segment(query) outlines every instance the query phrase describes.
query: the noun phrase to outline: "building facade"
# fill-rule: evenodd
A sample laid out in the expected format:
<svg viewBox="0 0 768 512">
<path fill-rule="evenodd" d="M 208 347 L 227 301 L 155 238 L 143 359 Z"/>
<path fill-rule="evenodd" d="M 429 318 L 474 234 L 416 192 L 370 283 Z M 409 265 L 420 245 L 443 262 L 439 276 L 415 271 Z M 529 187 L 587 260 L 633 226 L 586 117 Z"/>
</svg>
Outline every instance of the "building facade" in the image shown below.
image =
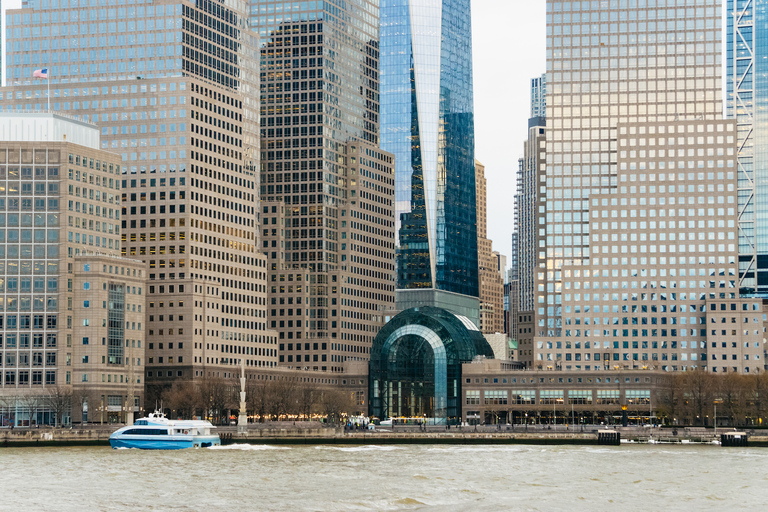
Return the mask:
<svg viewBox="0 0 768 512">
<path fill-rule="evenodd" d="M 93 125 L 55 114 L 0 114 L 0 174 L 3 185 L 0 200 L 3 264 L 0 276 L 2 323 L 0 410 L 3 425 L 59 424 L 82 420 L 83 411 L 102 421 L 123 421 L 143 406 L 143 374 L 145 359 L 146 267 L 140 260 L 121 258 L 120 194 L 122 167 L 119 156 L 100 149 L 98 129 Z"/>
<path fill-rule="evenodd" d="M 480 360 L 462 365 L 462 381 L 464 421 L 470 424 L 552 425 L 563 424 L 573 425 L 588 424 L 620 425 L 625 411 L 629 422 L 637 425 L 657 422 L 657 411 L 668 390 L 670 374 L 660 371 L 622 370 L 606 371 L 572 372 L 521 371 L 513 363 L 497 360 Z"/>
<path fill-rule="evenodd" d="M 374 335 L 383 324 L 384 312 L 394 306 L 394 156 L 379 149 L 379 65 L 378 2 L 366 1 L 354 2 L 305 2 L 297 4 L 269 1 L 253 1 L 251 22 L 261 35 L 261 195 L 264 220 L 262 248 L 268 259 L 269 325 L 279 333 L 279 364 L 313 370 L 342 372 L 344 361 L 367 360 Z"/>
<path fill-rule="evenodd" d="M 761 70 L 762 60 L 768 50 L 762 32 L 768 14 L 763 0 L 728 0 L 727 5 L 727 33 L 726 60 L 727 116 L 737 120 L 739 146 L 738 159 L 739 181 L 739 258 L 740 288 L 743 294 L 764 296 L 768 291 L 768 238 L 763 234 L 761 224 L 768 220 L 768 200 L 765 187 L 761 185 L 768 174 L 768 163 L 761 145 L 763 139 L 764 113 L 757 107 L 768 92 L 768 85 Z"/>
<path fill-rule="evenodd" d="M 9 85 L 3 92 L 5 111 L 45 109 L 48 83 L 32 78 L 34 68 L 49 67 L 51 108 L 97 123 L 101 131 L 101 147 L 121 155 L 121 222 L 122 254 L 144 260 L 148 266 L 147 343 L 146 379 L 150 385 L 168 385 L 174 380 L 228 375 L 237 371 L 235 353 L 246 360 L 247 366 L 268 367 L 278 365 L 277 334 L 267 328 L 267 262 L 259 245 L 259 133 L 257 36 L 249 30 L 245 3 L 225 5 L 209 1 L 192 4 L 166 0 L 149 5 L 90 9 L 87 15 L 93 22 L 85 36 L 72 13 L 82 14 L 78 7 L 52 7 L 43 2 L 12 12 L 6 67 Z M 28 60 L 22 46 L 31 42 L 27 29 L 41 32 L 34 42 L 42 51 Z M 77 42 L 77 51 L 68 47 Z"/>
<path fill-rule="evenodd" d="M 530 118 L 546 118 L 546 74 L 543 74 L 539 77 L 533 78 L 531 79 L 530 104 Z"/>
<path fill-rule="evenodd" d="M 661 366 L 673 371 L 702 366 L 702 316 L 690 316 L 693 306 L 700 313 L 706 299 L 739 299 L 735 285 L 736 217 L 735 125 L 721 121 L 721 3 L 713 0 L 691 8 L 660 11 L 647 5 L 624 9 L 616 3 L 587 4 L 552 1 L 547 2 L 548 43 L 546 89 L 546 260 L 538 265 L 535 313 L 535 367 L 574 369 L 617 364 L 630 367 Z M 603 351 L 599 364 L 594 360 L 596 332 Z M 662 328 L 661 321 L 671 322 L 676 315 L 679 328 Z M 667 17 L 672 15 L 688 20 L 673 27 Z M 710 276 L 706 280 L 690 278 L 692 274 Z M 594 26 L 581 20 L 594 19 L 602 22 Z M 585 346 L 587 332 L 591 340 L 589 349 Z M 674 259 L 669 246 L 677 245 Z M 646 241 L 630 239 L 644 234 Z M 680 289 L 685 272 L 686 290 Z M 659 328 L 651 327 L 655 315 Z M 588 350 L 592 351 L 588 364 L 585 359 Z M 573 354 L 568 362 L 567 346 Z"/>
<path fill-rule="evenodd" d="M 469 362 L 479 356 L 493 358 L 495 352 L 474 324 L 467 318 L 444 309 L 429 306 L 410 309 L 399 313 L 380 330 L 374 342 L 369 363 L 369 414 L 380 419 L 396 417 L 423 418 L 435 424 L 455 423 L 463 417 L 461 372 L 463 363 Z"/>
<path fill-rule="evenodd" d="M 475 162 L 476 174 L 475 181 L 476 185 L 478 266 L 479 294 L 480 304 L 479 327 L 484 334 L 502 333 L 504 328 L 503 305 L 503 273 L 499 271 L 500 259 L 499 254 L 492 251 L 492 241 L 487 238 L 487 191 L 485 173 L 485 167 L 478 161 Z"/>
<path fill-rule="evenodd" d="M 384 0 L 381 4 L 381 147 L 395 155 L 396 193 L 396 226 L 398 309 L 404 309 L 424 301 L 425 295 L 411 292 L 426 289 L 436 290 L 431 296 L 438 300 L 441 292 L 457 294 L 451 301 L 463 300 L 463 309 L 477 309 L 478 283 L 472 70 L 472 60 L 466 57 L 471 51 L 471 23 L 469 0 L 447 0 L 439 2 Z"/>
</svg>

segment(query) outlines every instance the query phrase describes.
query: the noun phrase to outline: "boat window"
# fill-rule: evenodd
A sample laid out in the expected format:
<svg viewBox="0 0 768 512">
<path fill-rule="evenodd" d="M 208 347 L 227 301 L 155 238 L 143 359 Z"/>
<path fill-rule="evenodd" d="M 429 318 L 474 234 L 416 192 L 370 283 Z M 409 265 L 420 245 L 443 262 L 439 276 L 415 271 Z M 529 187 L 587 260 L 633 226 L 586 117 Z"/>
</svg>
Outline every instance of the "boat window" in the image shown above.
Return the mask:
<svg viewBox="0 0 768 512">
<path fill-rule="evenodd" d="M 168 435 L 167 429 L 130 429 L 123 434 L 130 435 Z"/>
</svg>

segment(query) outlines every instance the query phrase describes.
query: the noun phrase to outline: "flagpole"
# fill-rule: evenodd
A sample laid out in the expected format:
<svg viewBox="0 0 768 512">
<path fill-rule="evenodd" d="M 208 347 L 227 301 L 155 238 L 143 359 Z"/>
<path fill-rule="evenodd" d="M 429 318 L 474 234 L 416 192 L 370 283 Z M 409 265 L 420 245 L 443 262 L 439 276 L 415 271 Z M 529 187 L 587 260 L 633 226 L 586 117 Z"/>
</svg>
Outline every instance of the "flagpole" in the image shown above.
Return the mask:
<svg viewBox="0 0 768 512">
<path fill-rule="evenodd" d="M 48 95 L 47 108 L 49 114 L 50 112 L 50 73 L 47 73 L 47 79 L 46 77 L 47 83 L 47 89 Z"/>
</svg>

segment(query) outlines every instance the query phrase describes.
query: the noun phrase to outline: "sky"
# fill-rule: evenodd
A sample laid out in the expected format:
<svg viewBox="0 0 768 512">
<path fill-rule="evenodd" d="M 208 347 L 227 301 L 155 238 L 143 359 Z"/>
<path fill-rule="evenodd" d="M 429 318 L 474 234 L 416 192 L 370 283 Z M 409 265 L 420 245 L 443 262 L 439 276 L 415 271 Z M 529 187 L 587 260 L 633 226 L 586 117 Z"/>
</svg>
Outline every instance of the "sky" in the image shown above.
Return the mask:
<svg viewBox="0 0 768 512">
<path fill-rule="evenodd" d="M 484 165 L 487 184 L 488 238 L 493 241 L 493 249 L 508 257 L 508 266 L 511 255 L 511 236 L 514 224 L 514 198 L 518 160 L 523 154 L 523 144 L 527 137 L 527 122 L 530 111 L 530 79 L 541 75 L 546 69 L 545 40 L 545 0 L 472 0 L 474 97 L 475 119 L 475 157 Z"/>
</svg>

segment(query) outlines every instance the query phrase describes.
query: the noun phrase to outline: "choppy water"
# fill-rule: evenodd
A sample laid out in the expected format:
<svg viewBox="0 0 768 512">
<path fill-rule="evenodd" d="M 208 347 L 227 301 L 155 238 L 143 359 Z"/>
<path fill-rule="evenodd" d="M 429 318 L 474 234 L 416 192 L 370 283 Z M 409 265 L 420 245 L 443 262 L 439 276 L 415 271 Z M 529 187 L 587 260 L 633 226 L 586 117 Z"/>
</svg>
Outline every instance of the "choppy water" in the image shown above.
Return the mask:
<svg viewBox="0 0 768 512">
<path fill-rule="evenodd" d="M 217 510 L 309 510 L 326 511 L 415 510 L 657 510 L 661 509 L 680 510 L 765 510 L 768 493 L 768 448 L 731 449 L 714 446 L 637 446 L 605 447 L 569 446 L 309 446 L 289 447 L 235 445 L 210 449 L 170 451 L 113 450 L 109 448 L 0 448 L 0 510 L 114 511 L 133 510 L 184 511 Z"/>
</svg>

